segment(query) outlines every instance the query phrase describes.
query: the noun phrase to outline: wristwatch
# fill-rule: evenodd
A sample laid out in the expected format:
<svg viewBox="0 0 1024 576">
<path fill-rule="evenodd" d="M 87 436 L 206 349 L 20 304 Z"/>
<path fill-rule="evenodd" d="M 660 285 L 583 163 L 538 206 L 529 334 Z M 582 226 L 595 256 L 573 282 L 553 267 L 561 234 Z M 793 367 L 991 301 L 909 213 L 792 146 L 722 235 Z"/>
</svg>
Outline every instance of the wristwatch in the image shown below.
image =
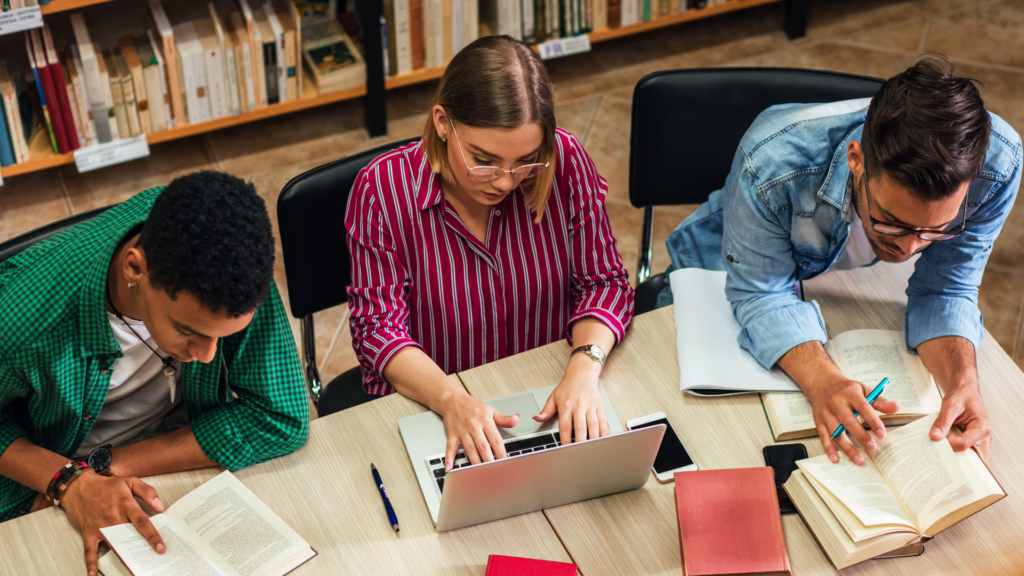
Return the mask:
<svg viewBox="0 0 1024 576">
<path fill-rule="evenodd" d="M 102 476 L 111 477 L 112 473 L 110 467 L 112 460 L 111 443 L 97 448 L 92 451 L 87 458 L 86 461 L 91 469 L 98 474 Z"/>
<path fill-rule="evenodd" d="M 602 348 L 594 344 L 588 344 L 576 348 L 571 352 L 570 357 L 578 353 L 582 353 L 603 365 L 605 363 L 606 355 Z"/>
</svg>

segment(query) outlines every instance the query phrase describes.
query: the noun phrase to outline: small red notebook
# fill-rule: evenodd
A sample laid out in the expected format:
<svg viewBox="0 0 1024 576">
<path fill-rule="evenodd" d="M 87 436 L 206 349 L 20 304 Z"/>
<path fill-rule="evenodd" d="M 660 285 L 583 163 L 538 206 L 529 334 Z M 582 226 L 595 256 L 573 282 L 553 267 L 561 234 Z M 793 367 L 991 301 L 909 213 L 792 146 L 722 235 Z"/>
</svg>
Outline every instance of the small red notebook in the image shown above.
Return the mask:
<svg viewBox="0 0 1024 576">
<path fill-rule="evenodd" d="M 683 576 L 744 575 L 790 575 L 790 565 L 783 535 L 772 467 L 682 472 L 675 474 L 675 494 L 682 560 Z"/>
<path fill-rule="evenodd" d="M 485 576 L 576 576 L 577 568 L 576 564 L 496 555 L 490 555 Z"/>
</svg>

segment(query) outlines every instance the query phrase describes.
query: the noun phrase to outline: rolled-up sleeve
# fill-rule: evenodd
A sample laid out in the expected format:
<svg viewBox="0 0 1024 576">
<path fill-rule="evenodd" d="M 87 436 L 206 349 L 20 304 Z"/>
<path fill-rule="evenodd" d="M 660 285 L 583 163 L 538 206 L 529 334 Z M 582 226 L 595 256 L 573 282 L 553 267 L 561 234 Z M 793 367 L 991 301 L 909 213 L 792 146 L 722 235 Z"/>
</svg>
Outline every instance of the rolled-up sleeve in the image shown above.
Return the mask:
<svg viewBox="0 0 1024 576">
<path fill-rule="evenodd" d="M 617 343 L 624 338 L 633 317 L 634 293 L 628 282 L 628 274 L 617 251 L 605 205 L 608 186 L 606 181 L 599 175 L 593 161 L 574 137 L 570 137 L 560 156 L 559 185 L 568 187 L 571 204 L 571 293 L 574 305 L 573 312 L 567 324 L 567 333 L 571 344 L 571 326 L 573 322 L 588 317 L 596 318 L 612 330 Z"/>
<path fill-rule="evenodd" d="M 789 230 L 775 213 L 762 201 L 755 188 L 754 176 L 745 168 L 743 150 L 738 149 L 724 189 L 722 262 L 727 272 L 726 295 L 731 304 L 735 318 L 742 328 L 738 340 L 741 347 L 749 351 L 763 367 L 770 368 L 786 353 L 797 345 L 811 341 L 828 342 L 825 324 L 816 302 L 803 302 L 795 295 L 796 270 Z"/>
<path fill-rule="evenodd" d="M 382 386 L 384 369 L 398 351 L 408 346 L 422 347 L 409 336 L 409 313 L 407 300 L 410 288 L 410 280 L 405 266 L 398 254 L 389 228 L 387 211 L 379 203 L 374 174 L 378 167 L 372 166 L 359 174 L 349 199 L 345 223 L 351 260 L 352 280 L 347 290 L 350 309 L 349 321 L 353 347 L 364 375 L 364 384 L 369 383 L 375 387 L 369 393 L 384 394 L 392 392 L 391 386 Z"/>
<path fill-rule="evenodd" d="M 967 198 L 983 200 L 967 219 L 965 232 L 959 237 L 950 241 L 934 243 L 921 253 L 907 287 L 908 304 L 905 320 L 906 343 L 908 350 L 914 351 L 922 343 L 939 337 L 958 336 L 967 339 L 977 348 L 983 337 L 983 320 L 977 304 L 979 286 L 995 241 L 1013 205 L 1021 183 L 1021 147 L 1019 138 L 1000 149 L 999 154 L 1006 157 L 1003 164 L 1007 177 L 1000 182 L 987 179 L 985 174 L 973 184 Z"/>
</svg>

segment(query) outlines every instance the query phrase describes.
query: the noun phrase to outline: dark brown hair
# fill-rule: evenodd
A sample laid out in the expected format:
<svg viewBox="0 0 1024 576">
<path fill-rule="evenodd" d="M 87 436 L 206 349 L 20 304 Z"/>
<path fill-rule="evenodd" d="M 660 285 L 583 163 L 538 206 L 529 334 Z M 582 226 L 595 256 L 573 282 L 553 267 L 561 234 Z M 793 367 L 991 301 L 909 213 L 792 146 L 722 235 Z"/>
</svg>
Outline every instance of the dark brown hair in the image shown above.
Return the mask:
<svg viewBox="0 0 1024 576">
<path fill-rule="evenodd" d="M 506 36 L 484 36 L 461 50 L 449 63 L 441 79 L 431 106 L 440 104 L 453 122 L 480 128 L 513 129 L 531 123 L 540 125 L 543 131 L 543 139 L 537 162 L 549 162 L 548 169 L 525 183 L 527 204 L 540 222 L 550 192 L 555 171 L 555 123 L 553 90 L 544 64 L 533 50 L 523 43 Z M 431 112 L 427 118 L 423 138 L 424 146 L 433 171 L 450 183 L 454 183 L 455 179 L 447 158 L 447 143 L 438 137 Z"/>
<path fill-rule="evenodd" d="M 974 80 L 956 75 L 950 62 L 941 56 L 932 56 L 886 81 L 872 100 L 868 109 L 863 132 L 862 145 L 869 177 L 876 177 L 883 173 L 921 199 L 931 201 L 949 197 L 962 183 L 972 181 L 980 175 L 984 164 L 991 130 L 990 119 Z"/>
</svg>

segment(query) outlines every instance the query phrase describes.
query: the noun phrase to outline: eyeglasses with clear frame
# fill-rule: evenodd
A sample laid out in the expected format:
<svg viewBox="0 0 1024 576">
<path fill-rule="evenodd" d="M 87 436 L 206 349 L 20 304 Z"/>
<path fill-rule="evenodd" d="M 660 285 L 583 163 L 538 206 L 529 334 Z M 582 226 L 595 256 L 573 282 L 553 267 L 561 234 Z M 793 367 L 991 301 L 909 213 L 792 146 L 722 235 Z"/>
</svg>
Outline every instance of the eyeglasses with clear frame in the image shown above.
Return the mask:
<svg viewBox="0 0 1024 576">
<path fill-rule="evenodd" d="M 961 226 L 958 231 L 952 231 L 929 229 L 918 229 L 880 221 L 871 216 L 871 204 L 866 172 L 866 169 L 862 176 L 862 182 L 868 206 L 868 214 L 872 229 L 876 232 L 889 236 L 904 236 L 910 234 L 915 234 L 922 240 L 933 242 L 949 241 L 960 236 L 966 231 L 966 197 L 961 208 L 964 214 Z"/>
<path fill-rule="evenodd" d="M 468 168 L 467 174 L 470 180 L 481 182 L 486 182 L 494 180 L 500 177 L 503 173 L 507 173 L 514 179 L 524 180 L 536 176 L 541 173 L 549 166 L 549 162 L 544 163 L 536 163 L 528 164 L 509 170 L 494 166 L 478 166 Z M 455 135 L 458 146 L 467 168 L 469 165 L 463 150 L 453 123 L 449 117 L 452 130 Z"/>
</svg>

